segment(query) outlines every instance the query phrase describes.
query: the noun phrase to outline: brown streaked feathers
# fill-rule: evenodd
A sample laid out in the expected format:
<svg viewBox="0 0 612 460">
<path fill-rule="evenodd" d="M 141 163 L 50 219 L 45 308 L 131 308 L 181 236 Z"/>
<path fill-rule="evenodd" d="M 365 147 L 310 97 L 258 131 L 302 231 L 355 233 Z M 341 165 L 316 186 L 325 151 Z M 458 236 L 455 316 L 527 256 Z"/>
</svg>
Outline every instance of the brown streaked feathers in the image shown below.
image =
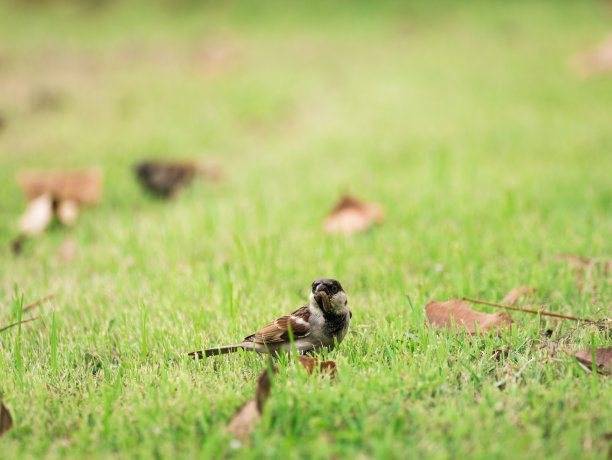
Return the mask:
<svg viewBox="0 0 612 460">
<path fill-rule="evenodd" d="M 309 305 L 306 305 L 288 315 L 282 316 L 273 322 L 267 325 L 254 334 L 244 339 L 244 342 L 251 342 L 264 344 L 267 343 L 274 343 L 289 341 L 289 327 L 291 327 L 292 334 L 296 338 L 308 336 L 310 332 L 310 327 L 308 321 L 310 317 Z"/>
</svg>

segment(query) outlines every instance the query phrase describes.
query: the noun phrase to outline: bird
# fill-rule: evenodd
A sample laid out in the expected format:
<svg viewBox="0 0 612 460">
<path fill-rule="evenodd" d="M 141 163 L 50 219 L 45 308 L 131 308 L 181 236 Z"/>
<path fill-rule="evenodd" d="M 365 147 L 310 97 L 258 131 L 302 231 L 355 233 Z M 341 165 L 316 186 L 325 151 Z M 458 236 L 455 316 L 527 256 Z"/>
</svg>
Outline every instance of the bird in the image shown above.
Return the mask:
<svg viewBox="0 0 612 460">
<path fill-rule="evenodd" d="M 167 198 L 173 197 L 179 190 L 183 188 L 191 182 L 197 173 L 197 167 L 195 163 L 189 162 L 149 161 L 145 161 L 135 165 L 134 169 L 137 177 L 143 186 L 150 191 L 162 197 Z"/>
<path fill-rule="evenodd" d="M 244 350 L 262 353 L 278 354 L 284 352 L 291 353 L 292 347 L 289 328 L 293 336 L 293 343 L 298 354 L 314 354 L 325 348 L 331 350 L 341 343 L 348 331 L 352 314 L 348 305 L 347 295 L 338 280 L 326 278 L 320 278 L 313 281 L 309 298 L 309 303 L 287 315 L 282 316 L 253 334 L 246 337 L 239 343 L 232 345 L 222 346 L 191 352 L 189 356 L 200 359 Z"/>
</svg>

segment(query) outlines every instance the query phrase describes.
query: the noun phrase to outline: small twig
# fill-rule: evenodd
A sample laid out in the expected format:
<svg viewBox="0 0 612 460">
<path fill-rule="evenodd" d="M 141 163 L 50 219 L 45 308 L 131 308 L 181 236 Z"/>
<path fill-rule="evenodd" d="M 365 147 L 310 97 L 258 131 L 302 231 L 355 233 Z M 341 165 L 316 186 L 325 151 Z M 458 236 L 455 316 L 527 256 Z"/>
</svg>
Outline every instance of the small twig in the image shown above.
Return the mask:
<svg viewBox="0 0 612 460">
<path fill-rule="evenodd" d="M 30 310 L 38 306 L 44 302 L 53 298 L 54 298 L 55 294 L 51 294 L 30 304 L 24 307 L 23 308 L 23 312 L 29 311 Z"/>
<path fill-rule="evenodd" d="M 567 315 L 558 314 L 545 311 L 541 311 L 521 308 L 505 305 L 484 301 L 470 298 L 466 297 L 463 297 L 462 300 L 485 305 L 516 311 L 541 315 L 571 320 L 576 321 L 580 321 L 592 323 L 598 322 L 595 320 L 583 318 Z"/>
<path fill-rule="evenodd" d="M 38 317 L 28 318 L 30 319 L 23 320 L 20 322 L 13 323 L 8 325 L 1 328 L 0 327 L 0 332 L 2 332 L 12 327 L 39 319 L 40 318 L 42 318 L 39 315 Z"/>
</svg>

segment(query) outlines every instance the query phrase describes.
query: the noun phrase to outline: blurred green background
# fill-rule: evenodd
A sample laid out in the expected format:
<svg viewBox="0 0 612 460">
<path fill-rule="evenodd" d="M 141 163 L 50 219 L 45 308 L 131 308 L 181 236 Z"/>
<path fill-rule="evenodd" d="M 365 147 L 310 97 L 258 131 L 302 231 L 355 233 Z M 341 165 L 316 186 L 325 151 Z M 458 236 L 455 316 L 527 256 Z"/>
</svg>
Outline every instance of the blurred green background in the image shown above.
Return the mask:
<svg viewBox="0 0 612 460">
<path fill-rule="evenodd" d="M 610 33 L 612 9 L 606 1 L 426 2 L 194 2 L 91 2 L 1 2 L 0 17 L 0 316 L 2 325 L 14 319 L 13 295 L 15 282 L 27 303 L 52 292 L 57 298 L 45 307 L 44 320 L 0 334 L 0 388 L 17 424 L 0 442 L 6 458 L 200 456 L 405 458 L 407 453 L 436 458 L 601 457 L 607 449 L 603 436 L 612 424 L 610 381 L 588 376 L 565 356 L 556 364 L 540 363 L 508 381 L 505 394 L 495 386 L 505 371 L 512 377 L 532 358 L 526 342 L 540 334 L 537 320 L 513 315 L 522 330 L 506 344 L 515 347 L 507 364 L 491 364 L 489 351 L 504 345 L 505 338 L 459 341 L 423 329 L 424 303 L 467 295 L 495 301 L 520 283 L 539 287 L 536 303 L 558 312 L 591 317 L 609 312 L 610 285 L 607 273 L 594 273 L 594 287 L 577 285 L 573 271 L 552 256 L 564 252 L 603 258 L 612 255 L 612 120 L 610 75 L 580 76 L 572 59 Z M 264 361 L 242 355 L 196 365 L 183 357 L 185 351 L 237 341 L 278 316 L 306 303 L 311 280 L 322 276 L 338 278 L 347 290 L 356 323 L 370 325 L 369 334 L 349 337 L 333 355 L 343 372 L 335 387 L 284 375 L 250 449 L 232 450 L 223 428 L 239 404 L 252 394 L 253 377 Z M 74 229 L 55 224 L 14 257 L 8 248 L 26 204 L 15 179 L 22 168 L 66 168 L 96 166 L 104 170 L 104 199 L 98 207 L 84 210 Z M 144 193 L 133 178 L 132 165 L 147 158 L 212 160 L 226 171 L 222 183 L 195 182 L 169 203 Z M 350 238 L 323 235 L 320 223 L 340 195 L 347 192 L 383 205 L 386 223 Z M 68 235 L 76 239 L 76 259 L 62 263 L 57 250 Z M 609 339 L 590 331 L 565 347 L 609 343 Z M 570 324 L 542 323 L 563 335 Z M 406 332 L 420 339 L 407 343 Z"/>
</svg>

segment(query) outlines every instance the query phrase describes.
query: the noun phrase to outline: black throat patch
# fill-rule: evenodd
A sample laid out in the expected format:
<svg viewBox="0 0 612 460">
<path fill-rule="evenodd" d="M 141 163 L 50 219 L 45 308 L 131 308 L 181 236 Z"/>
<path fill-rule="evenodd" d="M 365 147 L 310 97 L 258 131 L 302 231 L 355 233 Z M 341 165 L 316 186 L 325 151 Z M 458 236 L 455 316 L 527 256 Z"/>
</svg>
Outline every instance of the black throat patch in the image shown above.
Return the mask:
<svg viewBox="0 0 612 460">
<path fill-rule="evenodd" d="M 330 312 L 322 312 L 325 319 L 325 328 L 329 333 L 334 334 L 338 333 L 345 327 L 347 319 L 345 313 L 341 314 Z"/>
</svg>

